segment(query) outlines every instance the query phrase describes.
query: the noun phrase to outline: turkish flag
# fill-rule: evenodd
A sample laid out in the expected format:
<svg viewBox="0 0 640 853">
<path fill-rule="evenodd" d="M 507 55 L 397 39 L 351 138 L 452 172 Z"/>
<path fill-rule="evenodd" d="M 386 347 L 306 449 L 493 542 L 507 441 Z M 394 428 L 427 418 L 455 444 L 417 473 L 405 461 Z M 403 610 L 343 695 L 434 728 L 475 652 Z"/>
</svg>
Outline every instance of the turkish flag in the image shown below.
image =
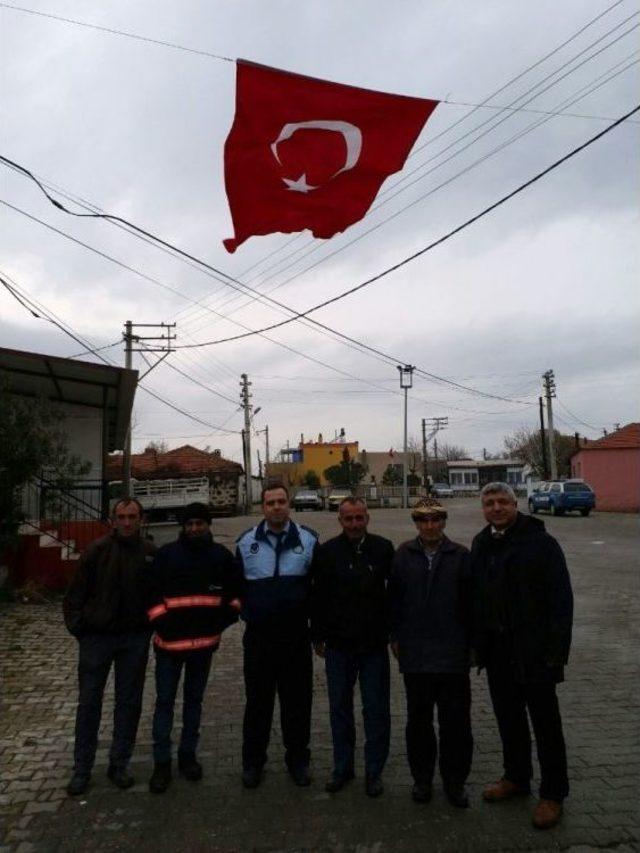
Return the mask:
<svg viewBox="0 0 640 853">
<path fill-rule="evenodd" d="M 235 119 L 225 145 L 225 181 L 235 233 L 234 238 L 223 240 L 230 253 L 251 236 L 310 229 L 315 237 L 330 238 L 364 217 L 385 179 L 402 168 L 415 141 L 438 102 L 362 89 L 299 75 L 239 60 L 237 66 Z"/>
</svg>

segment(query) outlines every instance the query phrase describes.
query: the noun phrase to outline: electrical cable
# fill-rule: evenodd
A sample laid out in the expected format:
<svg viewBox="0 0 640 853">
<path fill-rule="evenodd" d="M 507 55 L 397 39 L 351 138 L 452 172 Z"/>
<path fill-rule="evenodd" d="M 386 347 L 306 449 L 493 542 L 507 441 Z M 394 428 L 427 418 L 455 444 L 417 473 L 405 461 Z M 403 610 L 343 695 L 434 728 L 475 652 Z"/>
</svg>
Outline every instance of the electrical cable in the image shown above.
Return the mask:
<svg viewBox="0 0 640 853">
<path fill-rule="evenodd" d="M 77 343 L 86 348 L 88 352 L 94 354 L 109 367 L 118 367 L 99 353 L 99 350 L 90 348 L 85 341 L 64 324 L 60 323 L 43 313 L 41 308 L 39 313 L 30 304 L 30 298 L 25 298 L 24 293 L 17 294 L 15 287 L 5 280 L 4 276 L 0 275 L 0 282 L 7 290 L 34 318 L 46 320 L 51 323 Z M 216 431 L 237 435 L 239 430 L 229 430 L 205 421 L 177 406 L 142 384 L 138 382 L 136 386 L 157 400 L 182 415 L 200 424 Z"/>
<path fill-rule="evenodd" d="M 382 221 L 374 225 L 336 249 L 327 253 L 320 259 L 302 270 L 299 270 L 291 276 L 266 292 L 271 293 L 303 275 L 361 240 L 401 214 L 468 172 L 525 135 L 545 123 L 549 119 L 542 119 L 534 122 L 476 160 L 431 189 L 427 192 Z M 639 60 L 635 60 L 619 70 L 621 62 L 617 63 L 594 81 L 582 87 L 563 103 L 574 103 L 592 93 L 628 69 Z M 303 257 L 307 257 L 324 248 L 324 245 L 315 241 L 309 241 L 299 249 L 282 259 L 271 267 L 267 268 L 264 272 L 279 266 L 294 254 L 311 246 Z M 456 152 L 443 162 L 436 165 L 425 174 L 414 180 L 411 185 L 426 177 L 455 157 L 460 152 Z M 299 258 L 278 271 L 262 279 L 262 284 L 271 279 L 277 274 L 281 274 L 304 258 Z M 222 307 L 233 301 L 238 297 L 231 297 L 222 303 Z M 260 293 L 269 299 L 263 291 L 258 291 L 245 285 L 250 290 L 254 293 Z M 245 302 L 234 310 L 238 310 L 250 303 Z M 374 207 L 373 212 L 379 209 L 384 202 Z M 470 143 L 461 150 L 465 150 L 474 143 Z M 196 311 L 196 316 L 200 315 L 196 308 L 189 311 Z M 427 162 L 440 156 L 437 154 Z M 206 308 L 206 304 L 202 303 L 202 308 Z M 221 291 L 217 290 L 212 297 Z M 626 62 L 629 57 L 621 61 Z M 637 51 L 630 55 L 636 55 Z"/>
<path fill-rule="evenodd" d="M 628 118 L 640 110 L 640 105 L 631 110 L 594 136 L 559 159 L 527 181 L 486 208 L 420 250 L 365 281 L 339 294 L 289 318 L 263 328 L 224 339 L 177 346 L 176 349 L 193 349 L 235 341 L 274 330 L 338 301 L 370 285 L 418 258 L 481 219 L 526 189 L 616 128 Z M 515 402 L 501 396 L 488 394 L 445 379 L 429 372 L 418 368 L 418 373 L 481 396 Z M 30 172 L 22 167 L 17 167 L 25 174 L 29 176 L 40 185 L 47 198 L 58 207 L 68 211 L 51 197 Z M 392 356 L 363 344 L 362 346 L 386 358 L 393 360 Z M 154 235 L 136 227 L 132 227 L 154 240 Z M 127 222 L 119 217 L 105 216 L 123 222 Z M 163 245 L 171 245 L 158 238 Z M 84 214 L 71 214 L 78 216 L 87 216 Z M 190 255 L 192 260 L 199 260 Z"/>
<path fill-rule="evenodd" d="M 112 35 L 116 35 L 182 51 L 200 55 L 219 60 L 235 63 L 234 58 L 184 46 L 174 43 L 143 36 L 136 34 L 73 19 L 9 4 L 5 2 L 0 2 L 0 7 L 66 23 L 107 33 Z"/>
</svg>

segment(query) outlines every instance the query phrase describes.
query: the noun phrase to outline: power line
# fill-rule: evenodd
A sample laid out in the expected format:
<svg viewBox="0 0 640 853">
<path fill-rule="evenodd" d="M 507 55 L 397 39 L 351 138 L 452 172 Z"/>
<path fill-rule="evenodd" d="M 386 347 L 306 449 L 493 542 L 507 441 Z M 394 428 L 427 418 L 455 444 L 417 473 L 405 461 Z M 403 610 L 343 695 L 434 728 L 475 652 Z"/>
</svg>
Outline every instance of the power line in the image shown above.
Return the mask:
<svg viewBox="0 0 640 853">
<path fill-rule="evenodd" d="M 371 234 L 435 193 L 483 163 L 491 157 L 505 149 L 509 145 L 546 123 L 548 118 L 535 121 L 528 126 L 446 179 L 379 222 L 373 225 L 337 248 L 327 252 L 324 256 L 280 282 L 268 292 L 271 293 L 303 275 L 315 269 L 321 264 L 334 257 Z M 386 202 L 425 178 L 476 143 L 480 137 L 479 136 L 425 173 L 400 189 L 391 197 L 384 199 L 373 207 L 370 216 L 378 211 Z M 305 258 L 325 248 L 321 243 L 310 241 L 269 269 L 272 269 L 295 254 L 309 248 L 305 255 L 263 279 L 262 284 L 278 274 L 282 274 Z M 638 60 L 635 60 L 609 76 L 601 82 L 585 91 L 583 86 L 580 94 L 569 102 L 574 103 L 592 93 L 636 64 Z M 422 165 L 430 162 L 448 149 L 444 149 Z M 506 119 L 502 119 L 489 130 L 494 129 Z M 408 173 L 406 178 L 423 167 L 418 167 L 418 169 Z M 482 136 L 490 131 L 485 131 Z"/>
<path fill-rule="evenodd" d="M 556 401 L 574 420 L 580 424 L 589 428 L 595 431 L 599 431 L 599 428 L 593 425 L 586 422 L 573 413 L 565 404 L 556 397 Z"/>
<path fill-rule="evenodd" d="M 0 2 L 0 7 L 66 23 L 140 41 L 208 57 L 219 60 L 230 62 L 236 62 L 230 57 L 188 47 L 174 43 L 143 36 L 133 33 L 90 23 L 82 21 L 9 4 L 5 2 Z"/>
<path fill-rule="evenodd" d="M 64 324 L 49 316 L 41 308 L 37 311 L 38 305 L 23 293 L 21 288 L 19 293 L 15 282 L 11 285 L 0 274 L 0 282 L 7 290 L 34 318 L 46 320 L 51 323 L 77 343 L 86 348 L 88 353 L 94 354 L 108 366 L 118 366 L 100 354 L 98 349 L 90 348 L 86 341 Z M 184 410 L 142 384 L 138 382 L 136 386 L 160 402 L 191 420 L 216 431 L 237 435 L 237 430 L 228 430 L 223 427 L 211 424 Z"/>
<path fill-rule="evenodd" d="M 562 157 L 518 187 L 478 213 L 422 249 L 383 271 L 359 284 L 335 296 L 291 317 L 258 330 L 249 331 L 239 335 L 213 341 L 179 345 L 176 349 L 195 349 L 243 339 L 277 329 L 338 301 L 364 288 L 406 265 L 456 235 L 529 187 L 570 159 L 603 137 L 630 117 L 640 110 L 640 105 L 621 117 L 594 136 Z M 501 396 L 488 394 L 451 381 L 418 368 L 421 374 L 481 396 L 517 402 Z M 64 211 L 76 216 L 96 216 L 93 214 L 76 214 L 67 210 L 47 193 L 40 183 L 29 171 L 3 157 L 1 159 L 10 163 L 36 182 L 51 202 Z M 97 216 L 123 222 L 149 237 L 186 255 L 180 250 L 165 241 L 121 218 L 104 215 Z M 392 356 L 356 341 L 360 346 L 390 361 Z M 193 256 L 187 255 L 191 259 L 209 266 Z"/>
<path fill-rule="evenodd" d="M 228 338 L 188 345 L 181 345 L 175 349 L 190 349 L 224 343 L 245 338 L 251 335 L 278 328 L 336 302 L 362 289 L 394 272 L 443 243 L 478 221 L 544 177 L 606 135 L 640 110 L 640 104 L 628 112 L 597 134 L 578 146 L 543 170 L 475 215 L 418 251 L 363 282 L 292 317 L 253 332 Z"/>
<path fill-rule="evenodd" d="M 511 144 L 544 124 L 549 118 L 533 121 L 528 126 L 443 181 L 389 216 L 323 256 L 317 261 L 280 282 L 267 292 L 271 293 L 312 270 L 353 245 L 468 172 L 475 168 Z M 561 105 L 571 105 L 597 90 L 636 64 L 638 60 L 624 64 L 638 52 L 636 51 L 617 63 L 597 78 L 563 101 Z M 277 275 L 285 272 L 301 260 L 325 248 L 323 244 L 311 240 L 263 271 L 262 285 Z M 510 116 L 506 116 L 462 148 L 458 150 L 423 174 L 401 188 L 392 196 L 382 200 L 373 207 L 371 214 L 376 212 L 389 201 L 449 162 L 472 146 L 483 136 L 503 123 Z M 464 140 L 468 135 L 487 124 L 485 121 L 434 155 L 395 184 L 397 187 L 404 180 L 447 151 L 458 142 Z M 303 256 L 282 268 L 281 264 L 300 252 L 309 249 Z M 255 290 L 245 285 L 252 293 L 259 293 L 269 299 L 264 292 Z M 277 268 L 281 267 L 278 271 L 264 277 L 264 273 Z M 229 297 L 222 305 L 235 301 L 236 297 Z M 249 303 L 245 302 L 234 310 L 238 310 Z M 382 192 L 379 197 L 384 196 L 389 190 Z M 196 309 L 196 318 L 200 314 Z"/>
</svg>

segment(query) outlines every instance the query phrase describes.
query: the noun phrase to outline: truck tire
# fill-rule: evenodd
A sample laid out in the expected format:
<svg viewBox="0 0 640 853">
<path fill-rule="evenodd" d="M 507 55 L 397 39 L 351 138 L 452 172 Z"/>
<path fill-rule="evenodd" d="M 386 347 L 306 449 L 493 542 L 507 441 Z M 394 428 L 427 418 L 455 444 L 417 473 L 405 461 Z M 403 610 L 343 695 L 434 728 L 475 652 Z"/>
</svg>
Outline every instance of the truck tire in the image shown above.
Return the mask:
<svg viewBox="0 0 640 853">
<path fill-rule="evenodd" d="M 589 516 L 591 509 L 589 508 L 584 508 L 580 509 L 580 514 L 584 517 L 585 517 Z"/>
<path fill-rule="evenodd" d="M 530 513 L 533 514 L 537 514 L 538 510 L 533 501 L 529 499 L 528 504 L 528 508 Z"/>
</svg>

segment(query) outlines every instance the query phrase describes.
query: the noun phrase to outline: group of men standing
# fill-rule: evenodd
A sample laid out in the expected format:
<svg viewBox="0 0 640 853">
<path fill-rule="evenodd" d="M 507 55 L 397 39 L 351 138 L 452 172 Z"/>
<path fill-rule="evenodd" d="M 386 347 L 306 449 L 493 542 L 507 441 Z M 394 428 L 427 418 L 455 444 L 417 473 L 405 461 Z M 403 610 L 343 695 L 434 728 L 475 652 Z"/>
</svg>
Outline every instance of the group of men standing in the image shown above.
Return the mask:
<svg viewBox="0 0 640 853">
<path fill-rule="evenodd" d="M 421 500 L 411 511 L 418 536 L 398 547 L 368 530 L 370 519 L 364 500 L 348 497 L 339 506 L 340 535 L 320 544 L 316 532 L 291 520 L 288 490 L 278 484 L 262 490 L 263 520 L 239 537 L 235 555 L 211 539 L 209 510 L 199 503 L 186 507 L 180 539 L 156 552 L 140 535 L 141 507 L 129 498 L 115 504 L 112 533 L 88 547 L 64 601 L 67 628 L 79 638 L 79 700 L 77 708 L 74 774 L 68 786 L 69 794 L 82 794 L 88 787 L 95 755 L 104 687 L 112 663 L 115 670 L 114 729 L 108 775 L 122 789 L 134 784 L 128 768 L 138 726 L 150 634 L 156 655 L 156 702 L 153 723 L 154 768 L 149 790 L 161 794 L 171 783 L 171 734 L 178 683 L 184 669 L 183 727 L 178 752 L 178 770 L 186 778 L 196 782 L 204 772 L 196 757 L 202 702 L 212 658 L 224 629 L 242 617 L 246 703 L 243 723 L 242 784 L 253 789 L 262 783 L 277 692 L 286 766 L 295 785 L 309 786 L 312 650 L 325 661 L 333 749 L 333 771 L 324 788 L 337 794 L 355 775 L 354 687 L 359 681 L 364 725 L 365 793 L 371 797 L 381 796 L 390 739 L 390 647 L 403 675 L 407 707 L 406 746 L 415 802 L 430 801 L 437 760 L 446 797 L 457 808 L 470 805 L 466 787 L 473 751 L 470 672 L 472 663 L 487 671 L 490 694 L 503 746 L 504 775 L 483 790 L 488 803 L 530 793 L 532 773 L 529 715 L 533 727 L 541 773 L 540 798 L 533 815 L 533 825 L 543 829 L 557 824 L 568 789 L 566 755 L 555 686 L 562 679 L 571 641 L 572 593 L 564 556 L 541 522 L 518 512 L 515 494 L 506 483 L 491 483 L 482 490 L 482 507 L 487 523 L 469 550 L 446 537 L 447 510 L 431 497 Z M 438 739 L 434 727 L 434 708 L 438 714 Z"/>
</svg>

